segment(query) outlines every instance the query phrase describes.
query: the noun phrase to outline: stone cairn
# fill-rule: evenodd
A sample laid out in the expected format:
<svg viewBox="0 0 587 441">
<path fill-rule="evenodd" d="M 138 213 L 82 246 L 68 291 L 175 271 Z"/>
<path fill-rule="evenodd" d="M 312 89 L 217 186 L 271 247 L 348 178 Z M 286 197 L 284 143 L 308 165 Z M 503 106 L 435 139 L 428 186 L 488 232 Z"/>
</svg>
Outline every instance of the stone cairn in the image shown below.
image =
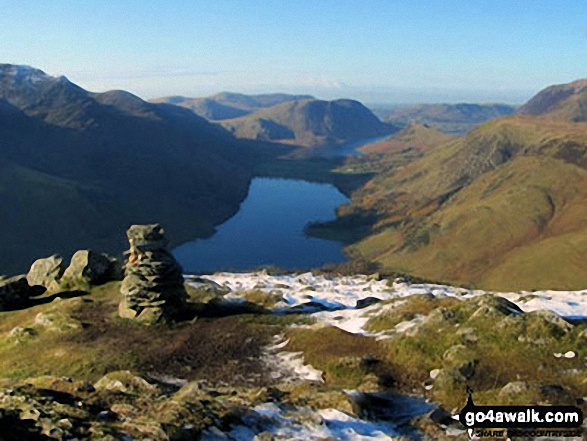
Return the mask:
<svg viewBox="0 0 587 441">
<path fill-rule="evenodd" d="M 174 320 L 186 305 L 187 295 L 184 285 L 183 270 L 171 253 L 167 249 L 168 241 L 165 236 L 163 228 L 158 224 L 131 226 L 126 233 L 130 244 L 124 278 L 121 287 L 122 299 L 119 305 L 119 315 L 124 318 L 135 319 L 143 323 L 150 324 Z"/>
</svg>

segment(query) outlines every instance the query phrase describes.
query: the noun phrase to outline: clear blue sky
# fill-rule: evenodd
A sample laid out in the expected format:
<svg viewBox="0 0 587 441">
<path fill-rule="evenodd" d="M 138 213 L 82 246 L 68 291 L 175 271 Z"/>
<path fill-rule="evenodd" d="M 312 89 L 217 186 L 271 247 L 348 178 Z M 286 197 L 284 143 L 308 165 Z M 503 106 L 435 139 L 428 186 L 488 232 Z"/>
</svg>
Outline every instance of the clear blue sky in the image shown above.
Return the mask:
<svg viewBox="0 0 587 441">
<path fill-rule="evenodd" d="M 587 77 L 587 2 L 582 0 L 177 0 L 3 0 L 0 4 L 0 62 L 34 65 L 53 75 L 62 74 L 89 90 L 126 89 L 145 98 L 174 94 L 201 96 L 225 90 L 250 93 L 282 91 L 311 93 L 323 98 L 350 97 L 369 102 L 498 101 L 521 102 L 546 85 Z"/>
</svg>

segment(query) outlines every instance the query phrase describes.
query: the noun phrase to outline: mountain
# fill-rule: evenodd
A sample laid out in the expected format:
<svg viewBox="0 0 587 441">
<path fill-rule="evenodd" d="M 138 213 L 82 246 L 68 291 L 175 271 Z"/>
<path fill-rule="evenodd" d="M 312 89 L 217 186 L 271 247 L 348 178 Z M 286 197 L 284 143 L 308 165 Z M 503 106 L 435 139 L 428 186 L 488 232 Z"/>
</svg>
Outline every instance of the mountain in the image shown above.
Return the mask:
<svg viewBox="0 0 587 441">
<path fill-rule="evenodd" d="M 587 138 L 587 123 L 559 121 L 551 118 L 517 115 L 488 122 L 466 135 L 440 145 L 405 165 L 384 170 L 353 195 L 351 205 L 340 209 L 338 225 L 354 227 L 354 242 L 349 248 L 349 253 L 380 263 L 382 270 L 403 272 L 425 278 L 496 290 L 531 290 L 539 288 L 564 289 L 580 289 L 587 285 Z"/>
<path fill-rule="evenodd" d="M 410 107 L 396 108 L 384 113 L 383 118 L 384 120 L 397 125 L 404 126 L 414 122 L 429 125 L 447 133 L 456 134 L 464 134 L 471 130 L 480 124 L 489 120 L 513 114 L 515 111 L 515 107 L 503 104 L 476 104 L 461 103 L 457 104 L 422 104 Z"/>
<path fill-rule="evenodd" d="M 246 194 L 251 174 L 246 162 L 257 155 L 252 146 L 238 141 L 220 127 L 210 123 L 186 109 L 172 105 L 148 103 L 127 92 L 90 93 L 62 77 L 55 78 L 30 67 L 1 64 L 0 69 L 0 197 L 1 248 L 10 251 L 0 256 L 1 272 L 23 271 L 34 258 L 56 251 L 68 255 L 80 246 L 114 252 L 121 252 L 125 242 L 119 231 L 132 223 L 161 221 L 169 224 L 168 230 L 175 243 L 211 233 L 214 225 L 232 215 Z"/>
<path fill-rule="evenodd" d="M 247 115 L 259 109 L 278 105 L 286 102 L 310 99 L 315 98 L 310 95 L 292 95 L 279 93 L 273 94 L 248 95 L 228 92 L 224 92 L 209 97 L 201 98 L 190 98 L 179 96 L 165 97 L 156 99 L 151 102 L 164 103 L 176 105 L 187 108 L 199 115 L 211 121 L 217 121 L 235 118 Z"/>
<path fill-rule="evenodd" d="M 553 85 L 540 92 L 523 106 L 518 109 L 517 113 L 521 115 L 546 116 L 559 120 L 577 122 L 587 121 L 587 79 L 583 79 L 567 84 Z"/>
<path fill-rule="evenodd" d="M 242 138 L 278 142 L 307 147 L 315 147 L 334 146 L 353 141 L 390 134 L 398 129 L 394 126 L 383 123 L 368 109 L 357 101 L 342 99 L 331 101 L 325 101 L 313 99 L 287 102 L 274 106 L 261 109 L 249 115 L 219 122 L 238 138 Z"/>
<path fill-rule="evenodd" d="M 455 136 L 446 134 L 426 124 L 410 123 L 408 126 L 396 133 L 391 137 L 381 141 L 365 145 L 360 150 L 366 153 L 388 154 L 395 153 L 400 153 L 408 150 L 417 153 L 424 153 L 455 138 Z"/>
</svg>

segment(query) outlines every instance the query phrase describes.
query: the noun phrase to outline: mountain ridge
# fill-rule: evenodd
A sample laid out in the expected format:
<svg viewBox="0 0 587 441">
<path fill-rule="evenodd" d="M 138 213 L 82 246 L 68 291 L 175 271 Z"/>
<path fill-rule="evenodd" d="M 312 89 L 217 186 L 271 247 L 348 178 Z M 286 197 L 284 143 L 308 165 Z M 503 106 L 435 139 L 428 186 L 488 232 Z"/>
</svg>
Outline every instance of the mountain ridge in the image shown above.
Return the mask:
<svg viewBox="0 0 587 441">
<path fill-rule="evenodd" d="M 364 233 L 347 249 L 350 253 L 378 263 L 382 270 L 403 272 L 428 279 L 498 290 L 582 288 L 587 282 L 587 271 L 583 263 L 587 252 L 586 194 L 587 160 L 587 124 L 551 118 L 549 114 L 533 116 L 519 114 L 486 122 L 466 135 L 440 145 L 404 165 L 384 170 L 353 195 L 351 205 L 339 210 L 340 222 L 352 225 L 351 219 L 365 221 L 354 226 Z"/>
<path fill-rule="evenodd" d="M 52 77 L 39 70 L 9 65 L 0 65 L 0 142 L 3 147 L 0 156 L 6 176 L 13 176 L 13 181 L 2 179 L 0 197 L 5 203 L 0 209 L 1 224 L 5 232 L 0 239 L 2 247 L 16 251 L 0 261 L 3 271 L 22 271 L 33 257 L 56 251 L 65 254 L 75 251 L 74 247 L 84 244 L 89 248 L 93 246 L 115 253 L 123 251 L 124 240 L 118 233 L 132 223 L 158 221 L 165 218 L 175 243 L 212 233 L 214 224 L 222 222 L 237 210 L 239 202 L 245 197 L 252 174 L 252 161 L 262 153 L 252 144 L 234 139 L 228 132 L 185 109 L 172 105 L 148 103 L 127 92 L 117 91 L 91 93 L 70 82 L 64 77 Z M 39 181 L 51 188 L 53 205 L 38 195 Z"/>
</svg>

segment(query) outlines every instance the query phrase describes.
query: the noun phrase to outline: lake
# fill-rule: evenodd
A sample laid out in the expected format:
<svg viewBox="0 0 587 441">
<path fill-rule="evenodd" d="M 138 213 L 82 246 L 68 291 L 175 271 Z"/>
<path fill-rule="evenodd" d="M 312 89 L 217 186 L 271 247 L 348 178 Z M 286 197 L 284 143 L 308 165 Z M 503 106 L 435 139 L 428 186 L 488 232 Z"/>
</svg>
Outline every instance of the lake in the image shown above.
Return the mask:
<svg viewBox="0 0 587 441">
<path fill-rule="evenodd" d="M 187 273 L 200 273 L 226 270 L 245 271 L 264 266 L 274 265 L 289 270 L 316 267 L 329 263 L 339 263 L 346 260 L 341 243 L 307 236 L 304 231 L 309 222 L 335 220 L 335 208 L 349 200 L 331 184 L 312 183 L 300 180 L 268 178 L 255 178 L 251 184 L 247 198 L 243 202 L 237 214 L 218 227 L 216 233 L 209 238 L 196 240 L 180 246 L 172 251 Z"/>
</svg>

